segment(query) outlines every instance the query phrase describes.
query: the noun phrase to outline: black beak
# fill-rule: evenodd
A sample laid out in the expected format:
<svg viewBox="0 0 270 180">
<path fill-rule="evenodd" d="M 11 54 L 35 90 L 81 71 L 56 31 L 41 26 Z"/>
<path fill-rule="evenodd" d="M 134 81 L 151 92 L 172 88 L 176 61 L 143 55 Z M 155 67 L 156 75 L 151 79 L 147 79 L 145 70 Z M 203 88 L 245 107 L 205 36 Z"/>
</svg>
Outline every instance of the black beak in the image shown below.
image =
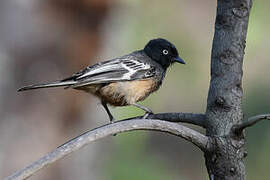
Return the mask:
<svg viewBox="0 0 270 180">
<path fill-rule="evenodd" d="M 186 64 L 183 59 L 182 60 L 179 56 L 175 58 L 174 57 L 174 61 L 182 64 Z"/>
</svg>

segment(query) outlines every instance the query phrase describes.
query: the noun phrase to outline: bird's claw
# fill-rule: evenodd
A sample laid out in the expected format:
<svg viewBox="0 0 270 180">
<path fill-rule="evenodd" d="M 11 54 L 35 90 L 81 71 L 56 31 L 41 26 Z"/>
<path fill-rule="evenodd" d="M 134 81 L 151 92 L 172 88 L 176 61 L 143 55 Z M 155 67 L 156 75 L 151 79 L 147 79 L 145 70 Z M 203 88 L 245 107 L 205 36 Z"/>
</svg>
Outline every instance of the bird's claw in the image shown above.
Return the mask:
<svg viewBox="0 0 270 180">
<path fill-rule="evenodd" d="M 115 118 L 112 116 L 109 117 L 110 121 L 110 124 L 113 124 L 115 122 Z"/>
<path fill-rule="evenodd" d="M 154 113 L 152 112 L 146 112 L 143 117 L 143 119 L 147 119 L 149 115 L 152 115 Z"/>
<path fill-rule="evenodd" d="M 110 124 L 111 124 L 115 123 L 115 119 L 114 118 L 110 118 Z M 118 134 L 116 133 L 114 134 L 112 135 L 115 136 Z"/>
</svg>

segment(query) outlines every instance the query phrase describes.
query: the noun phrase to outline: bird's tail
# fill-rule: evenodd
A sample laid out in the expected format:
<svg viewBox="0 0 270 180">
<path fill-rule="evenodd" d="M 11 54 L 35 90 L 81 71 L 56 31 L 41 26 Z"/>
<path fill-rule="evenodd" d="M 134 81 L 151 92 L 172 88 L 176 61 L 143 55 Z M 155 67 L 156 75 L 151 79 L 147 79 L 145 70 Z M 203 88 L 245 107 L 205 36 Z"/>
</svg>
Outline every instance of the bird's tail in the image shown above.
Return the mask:
<svg viewBox="0 0 270 180">
<path fill-rule="evenodd" d="M 35 89 L 44 88 L 59 87 L 64 86 L 68 88 L 68 86 L 72 85 L 76 83 L 75 81 L 58 81 L 49 83 L 36 84 L 27 86 L 21 87 L 23 88 L 18 89 L 18 92 L 23 91 Z"/>
</svg>

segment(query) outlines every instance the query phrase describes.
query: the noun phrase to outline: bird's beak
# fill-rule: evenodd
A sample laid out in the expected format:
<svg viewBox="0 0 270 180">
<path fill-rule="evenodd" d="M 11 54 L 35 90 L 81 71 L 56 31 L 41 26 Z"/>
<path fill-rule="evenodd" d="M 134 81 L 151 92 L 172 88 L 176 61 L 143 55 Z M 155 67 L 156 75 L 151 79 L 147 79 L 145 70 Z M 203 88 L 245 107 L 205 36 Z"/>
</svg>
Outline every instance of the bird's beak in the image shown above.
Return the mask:
<svg viewBox="0 0 270 180">
<path fill-rule="evenodd" d="M 174 57 L 174 61 L 182 64 L 186 64 L 183 59 L 182 60 L 179 56 L 175 58 Z"/>
</svg>

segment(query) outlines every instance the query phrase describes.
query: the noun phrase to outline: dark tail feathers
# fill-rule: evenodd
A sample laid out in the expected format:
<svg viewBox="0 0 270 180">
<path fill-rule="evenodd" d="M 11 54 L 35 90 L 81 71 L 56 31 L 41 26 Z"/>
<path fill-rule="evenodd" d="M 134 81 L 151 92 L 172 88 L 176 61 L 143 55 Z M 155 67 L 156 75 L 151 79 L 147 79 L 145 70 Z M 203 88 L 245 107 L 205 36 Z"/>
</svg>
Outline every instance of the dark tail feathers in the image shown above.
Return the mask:
<svg viewBox="0 0 270 180">
<path fill-rule="evenodd" d="M 35 89 L 45 88 L 58 87 L 65 86 L 69 86 L 75 84 L 75 81 L 68 81 L 64 82 L 60 81 L 55 81 L 57 82 L 48 83 L 36 84 L 23 87 L 19 89 L 18 88 L 18 92 L 23 91 Z"/>
</svg>

